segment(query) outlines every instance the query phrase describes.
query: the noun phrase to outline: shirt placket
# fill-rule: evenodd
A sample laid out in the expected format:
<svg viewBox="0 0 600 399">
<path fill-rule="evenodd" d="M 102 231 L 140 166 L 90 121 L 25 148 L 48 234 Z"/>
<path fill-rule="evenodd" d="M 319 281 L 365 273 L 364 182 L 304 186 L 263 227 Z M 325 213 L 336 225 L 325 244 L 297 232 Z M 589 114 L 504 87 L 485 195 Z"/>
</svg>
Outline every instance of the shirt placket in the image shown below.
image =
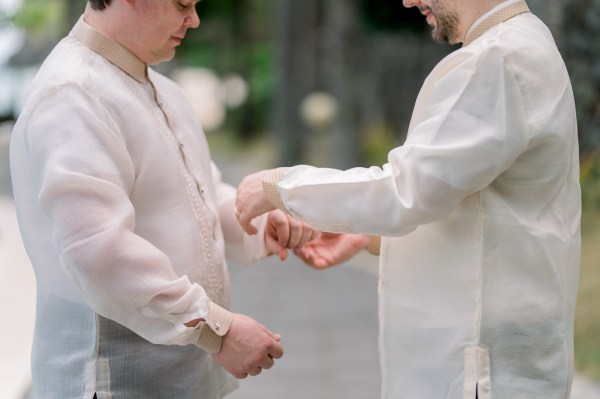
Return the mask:
<svg viewBox="0 0 600 399">
<path fill-rule="evenodd" d="M 192 158 L 188 152 L 192 150 L 186 144 L 184 138 L 179 136 L 176 131 L 177 124 L 162 100 L 153 83 L 148 79 L 149 85 L 152 92 L 153 101 L 160 111 L 160 115 L 166 124 L 166 130 L 170 140 L 181 162 L 181 171 L 188 182 L 188 194 L 194 214 L 199 222 L 202 236 L 201 241 L 202 248 L 205 255 L 205 261 L 209 268 L 207 277 L 205 268 L 200 265 L 198 267 L 198 277 L 204 282 L 203 286 L 211 299 L 222 305 L 226 305 L 226 295 L 222 276 L 217 276 L 218 263 L 215 254 L 213 243 L 217 238 L 217 228 L 218 212 L 207 197 L 208 193 L 202 182 L 202 177 L 191 162 Z M 201 199 L 201 205 L 198 200 Z"/>
<path fill-rule="evenodd" d="M 172 118 L 167 111 L 163 101 L 160 100 L 157 90 L 150 80 L 148 80 L 152 89 L 154 101 L 160 110 L 168 127 L 169 132 L 177 143 L 179 154 L 183 162 L 187 174 L 192 180 L 198 193 L 202 199 L 205 206 L 208 209 L 216 216 L 217 212 L 212 205 L 210 200 L 209 202 L 206 197 L 207 193 L 202 183 L 202 176 L 198 176 L 193 166 L 190 162 L 190 158 L 187 154 L 188 149 L 187 149 L 184 138 L 178 136 L 174 128 Z M 215 234 L 213 231 L 213 237 Z"/>
</svg>

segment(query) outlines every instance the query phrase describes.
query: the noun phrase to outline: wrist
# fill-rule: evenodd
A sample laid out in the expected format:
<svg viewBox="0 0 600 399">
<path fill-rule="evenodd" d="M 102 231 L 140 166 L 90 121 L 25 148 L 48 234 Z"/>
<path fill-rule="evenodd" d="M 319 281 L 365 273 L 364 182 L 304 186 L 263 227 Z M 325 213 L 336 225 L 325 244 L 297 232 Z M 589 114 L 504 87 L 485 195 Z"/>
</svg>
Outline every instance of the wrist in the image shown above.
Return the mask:
<svg viewBox="0 0 600 399">
<path fill-rule="evenodd" d="M 200 335 L 196 344 L 198 346 L 209 353 L 212 354 L 218 353 L 221 349 L 223 336 L 229 331 L 233 320 L 233 314 L 227 310 L 212 302 L 209 303 L 209 311 L 206 318 L 198 324 L 200 331 Z"/>
<path fill-rule="evenodd" d="M 285 173 L 289 168 L 284 167 L 280 167 L 272 170 L 265 174 L 262 180 L 263 190 L 268 201 L 272 205 L 276 208 L 281 210 L 286 213 L 288 213 L 284 203 L 281 199 L 278 189 L 278 185 L 282 178 Z"/>
</svg>

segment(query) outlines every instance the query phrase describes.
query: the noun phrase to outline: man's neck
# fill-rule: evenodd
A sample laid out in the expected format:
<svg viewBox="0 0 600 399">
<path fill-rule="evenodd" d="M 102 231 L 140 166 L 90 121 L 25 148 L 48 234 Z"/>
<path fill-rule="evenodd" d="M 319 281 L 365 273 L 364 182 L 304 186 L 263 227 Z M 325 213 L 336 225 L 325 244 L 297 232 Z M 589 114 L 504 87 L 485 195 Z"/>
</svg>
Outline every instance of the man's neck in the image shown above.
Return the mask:
<svg viewBox="0 0 600 399">
<path fill-rule="evenodd" d="M 113 15 L 111 15 L 113 10 L 111 7 L 108 7 L 103 10 L 94 10 L 88 2 L 83 15 L 85 22 L 95 30 L 99 32 L 103 35 L 118 42 L 118 40 L 116 40 L 116 36 L 118 36 L 114 30 L 113 23 L 114 19 L 115 19 Z"/>
<path fill-rule="evenodd" d="M 126 38 L 130 37 L 125 30 L 128 27 L 123 22 L 123 11 L 118 8 L 121 6 L 118 2 L 113 1 L 110 6 L 102 10 L 94 10 L 88 2 L 83 16 L 86 23 L 104 36 L 114 41 L 135 55 L 139 58 L 139 54 L 135 53 L 133 44 Z"/>
</svg>

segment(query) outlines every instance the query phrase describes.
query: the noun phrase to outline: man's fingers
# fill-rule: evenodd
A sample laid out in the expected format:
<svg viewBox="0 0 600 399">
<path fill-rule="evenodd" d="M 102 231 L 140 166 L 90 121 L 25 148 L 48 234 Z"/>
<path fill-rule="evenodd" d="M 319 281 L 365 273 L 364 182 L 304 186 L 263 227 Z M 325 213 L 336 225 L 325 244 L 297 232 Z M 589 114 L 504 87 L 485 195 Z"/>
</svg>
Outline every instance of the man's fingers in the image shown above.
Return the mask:
<svg viewBox="0 0 600 399">
<path fill-rule="evenodd" d="M 288 251 L 286 247 L 282 246 L 275 238 L 268 234 L 265 234 L 265 240 L 267 248 L 270 252 L 277 255 L 282 261 L 286 260 L 288 255 Z"/>
<path fill-rule="evenodd" d="M 302 248 L 294 250 L 294 252 L 298 258 L 299 258 L 309 266 L 315 269 L 320 270 L 327 268 L 331 266 L 326 259 L 316 253 L 317 252 L 307 250 L 307 247 L 302 247 Z"/>
<path fill-rule="evenodd" d="M 235 204 L 237 210 L 236 215 L 240 224 L 245 232 L 252 235 L 257 233 L 257 229 L 250 223 L 253 219 L 275 208 L 267 199 L 263 189 L 262 178 L 269 171 L 261 171 L 245 177 L 238 186 L 236 195 Z"/>
<path fill-rule="evenodd" d="M 248 373 L 236 373 L 234 374 L 233 374 L 235 378 L 240 379 L 244 379 L 248 377 Z"/>
<path fill-rule="evenodd" d="M 288 254 L 288 250 L 285 248 L 280 248 L 279 253 L 278 255 L 281 261 L 285 261 L 287 258 Z"/>
<path fill-rule="evenodd" d="M 238 379 L 242 379 L 260 374 L 262 370 L 271 368 L 274 364 L 274 359 L 280 358 L 283 354 L 283 347 L 279 341 L 281 337 L 277 334 L 273 334 L 261 324 L 250 318 L 244 315 L 234 314 L 234 320 L 228 333 L 224 336 L 222 350 L 213 355 L 216 361 L 220 364 L 229 372 Z"/>
<path fill-rule="evenodd" d="M 284 352 L 283 349 L 282 345 L 277 342 L 274 344 L 269 352 L 269 356 L 274 359 L 278 359 L 282 357 Z"/>
<path fill-rule="evenodd" d="M 283 355 L 283 346 L 280 344 L 281 336 L 280 334 L 276 334 L 272 332 L 268 329 L 266 327 L 262 326 L 263 329 L 269 336 L 275 340 L 271 345 L 268 351 L 268 355 L 272 358 L 274 359 L 278 359 L 282 357 Z"/>
<path fill-rule="evenodd" d="M 297 248 L 300 244 L 302 240 L 303 232 L 303 224 L 295 221 L 288 215 L 289 225 L 289 238 L 287 242 L 287 247 L 292 248 Z"/>
<path fill-rule="evenodd" d="M 267 328 L 263 325 L 259 323 L 265 333 L 267 334 L 273 339 L 277 341 L 278 341 L 281 339 L 281 335 L 272 332 Z"/>
<path fill-rule="evenodd" d="M 280 246 L 284 247 L 288 247 L 288 242 L 290 238 L 290 223 L 288 218 L 283 212 L 279 211 L 275 211 L 270 213 L 270 220 L 277 233 L 277 239 Z"/>
<path fill-rule="evenodd" d="M 268 356 L 262 361 L 260 366 L 264 369 L 270 369 L 274 364 L 274 359 L 270 356 Z"/>
<path fill-rule="evenodd" d="M 295 221 L 292 217 L 288 215 L 290 226 L 290 238 L 288 244 L 288 248 L 298 248 L 302 247 L 309 242 L 314 239 L 318 237 L 320 233 L 316 231 L 309 225 L 303 222 Z"/>
<path fill-rule="evenodd" d="M 243 211 L 239 215 L 238 220 L 243 229 L 247 234 L 252 235 L 256 234 L 258 230 L 257 229 L 251 222 L 251 219 L 247 217 Z"/>
<path fill-rule="evenodd" d="M 314 255 L 304 249 L 306 248 L 304 247 L 297 249 L 294 250 L 295 255 L 299 258 L 304 262 L 310 266 L 312 266 L 314 261 Z"/>
<path fill-rule="evenodd" d="M 248 375 L 253 376 L 255 376 L 261 373 L 262 372 L 262 368 L 260 367 L 255 367 L 248 371 Z"/>
<path fill-rule="evenodd" d="M 248 211 L 244 209 L 244 207 L 238 205 L 237 200 L 234 208 L 234 212 L 237 219 L 243 230 L 248 234 L 253 235 L 257 233 L 256 227 L 251 223 L 253 218 L 250 216 Z"/>
<path fill-rule="evenodd" d="M 302 236 L 299 245 L 295 248 L 299 248 L 302 247 L 316 237 L 315 233 L 316 233 L 310 226 L 304 223 L 302 223 Z"/>
</svg>

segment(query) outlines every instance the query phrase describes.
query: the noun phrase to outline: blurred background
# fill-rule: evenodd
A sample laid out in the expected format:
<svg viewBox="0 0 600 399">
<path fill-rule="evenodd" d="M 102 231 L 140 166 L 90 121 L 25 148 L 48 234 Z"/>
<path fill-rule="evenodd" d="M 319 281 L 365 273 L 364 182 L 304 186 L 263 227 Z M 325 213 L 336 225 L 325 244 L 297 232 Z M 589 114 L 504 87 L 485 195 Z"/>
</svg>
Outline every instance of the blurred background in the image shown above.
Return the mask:
<svg viewBox="0 0 600 399">
<path fill-rule="evenodd" d="M 401 1 L 377 0 L 203 0 L 196 5 L 202 25 L 189 33 L 173 61 L 155 67 L 181 84 L 188 94 L 207 135 L 215 159 L 232 185 L 245 175 L 263 168 L 303 163 L 341 168 L 384 164 L 388 150 L 403 143 L 417 93 L 429 71 L 455 47 L 432 43 L 430 32 L 418 10 L 404 8 Z M 294 264 L 283 266 L 271 260 L 253 270 L 232 267 L 234 306 L 285 332 L 289 346 L 286 364 L 259 378 L 245 381 L 235 398 L 378 398 L 376 260 L 360 256 L 346 266 L 318 273 Z M 20 111 L 29 84 L 41 62 L 81 15 L 86 0 L 0 0 L 0 306 L 2 325 L 0 336 L 0 398 L 19 399 L 27 396 L 29 348 L 35 303 L 35 283 L 18 235 L 12 201 L 8 157 L 8 148 L 12 126 Z M 596 0 L 528 0 L 531 9 L 551 28 L 570 72 L 578 109 L 583 200 L 583 254 L 575 336 L 575 352 L 579 386 L 589 386 L 592 393 L 582 394 L 577 399 L 600 399 L 596 381 L 600 381 L 600 63 L 600 3 Z M 285 287 L 273 305 L 273 294 L 262 288 L 266 281 Z"/>
</svg>

